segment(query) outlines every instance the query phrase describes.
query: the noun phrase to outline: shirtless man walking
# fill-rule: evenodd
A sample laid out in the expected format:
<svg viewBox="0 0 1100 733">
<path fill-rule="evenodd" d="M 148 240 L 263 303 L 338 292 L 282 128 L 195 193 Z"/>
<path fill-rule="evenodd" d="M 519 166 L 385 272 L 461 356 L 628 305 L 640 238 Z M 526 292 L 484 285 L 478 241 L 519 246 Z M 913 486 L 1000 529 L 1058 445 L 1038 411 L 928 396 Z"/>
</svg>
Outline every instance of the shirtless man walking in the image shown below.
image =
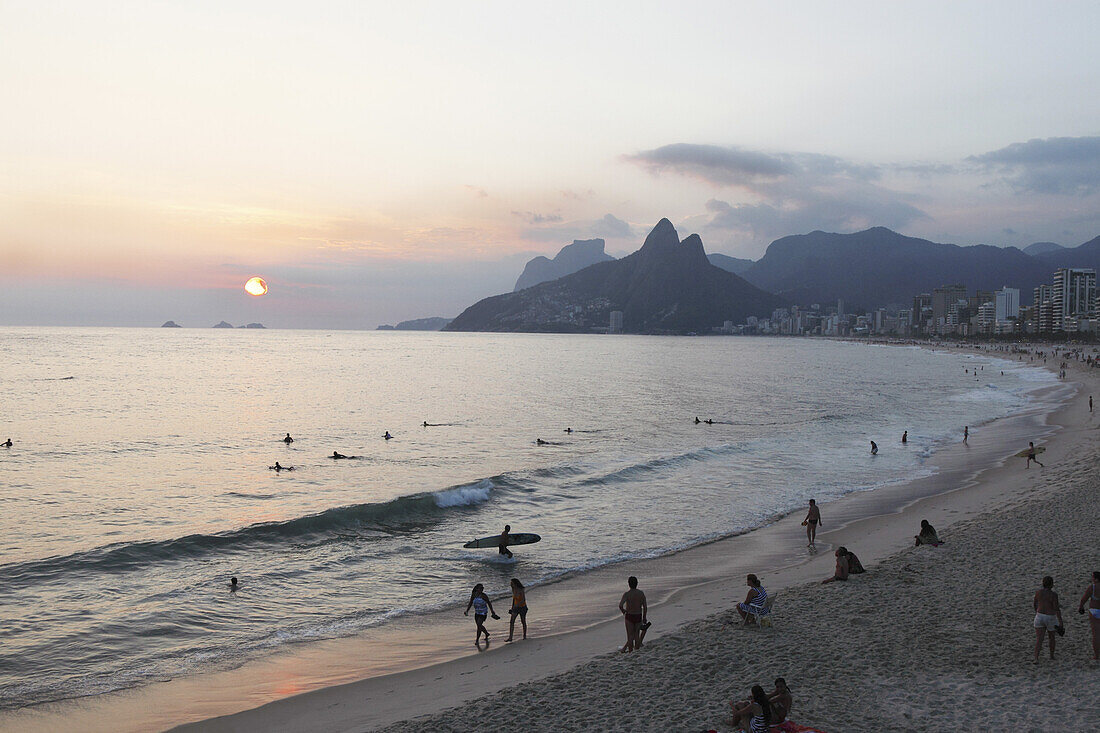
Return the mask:
<svg viewBox="0 0 1100 733">
<path fill-rule="evenodd" d="M 822 525 L 820 511 L 814 499 L 810 499 L 808 512 L 806 517 L 802 523 L 806 528 L 806 532 L 808 541 L 808 547 L 815 548 L 816 529 Z"/>
<path fill-rule="evenodd" d="M 618 605 L 620 612 L 624 614 L 627 641 L 620 652 L 628 652 L 641 648 L 642 644 L 640 633 L 642 627 L 646 624 L 647 606 L 645 594 L 637 588 L 639 580 L 634 576 L 629 576 L 628 581 L 629 590 L 624 593 Z"/>
<path fill-rule="evenodd" d="M 1036 634 L 1036 639 L 1034 649 L 1034 663 L 1038 664 L 1044 632 L 1048 635 L 1050 660 L 1054 660 L 1056 627 L 1063 627 L 1063 622 L 1058 597 L 1052 589 L 1054 580 L 1051 576 L 1045 576 L 1042 581 L 1042 587 L 1035 593 L 1033 604 L 1036 613 L 1033 624 Z"/>
</svg>

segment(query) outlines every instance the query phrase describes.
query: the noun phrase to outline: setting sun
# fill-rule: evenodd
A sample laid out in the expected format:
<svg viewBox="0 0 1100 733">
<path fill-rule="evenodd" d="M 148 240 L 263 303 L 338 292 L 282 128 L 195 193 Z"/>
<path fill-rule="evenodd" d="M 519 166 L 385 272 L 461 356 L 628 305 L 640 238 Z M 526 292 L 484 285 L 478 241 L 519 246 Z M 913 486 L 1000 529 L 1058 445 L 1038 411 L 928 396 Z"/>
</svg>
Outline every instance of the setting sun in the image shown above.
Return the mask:
<svg viewBox="0 0 1100 733">
<path fill-rule="evenodd" d="M 252 277 L 245 283 L 244 288 L 247 293 L 254 296 L 260 296 L 264 295 L 269 291 L 266 283 L 261 277 Z"/>
</svg>

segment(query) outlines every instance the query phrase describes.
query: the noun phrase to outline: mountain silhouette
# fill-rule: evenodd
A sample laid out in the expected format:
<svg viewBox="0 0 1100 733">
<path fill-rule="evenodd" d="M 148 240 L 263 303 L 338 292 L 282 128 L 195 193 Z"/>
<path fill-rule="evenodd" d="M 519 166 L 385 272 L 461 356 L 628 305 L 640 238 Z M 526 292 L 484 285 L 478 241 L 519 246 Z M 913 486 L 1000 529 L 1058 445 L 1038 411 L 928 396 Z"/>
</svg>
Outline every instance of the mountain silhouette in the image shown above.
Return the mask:
<svg viewBox="0 0 1100 733">
<path fill-rule="evenodd" d="M 514 292 L 548 281 L 555 280 L 578 271 L 594 264 L 615 259 L 604 252 L 605 242 L 603 239 L 577 240 L 562 248 L 552 260 L 540 255 L 528 261 L 514 288 Z"/>
<path fill-rule="evenodd" d="M 904 236 L 881 226 L 851 234 L 840 234 L 815 231 L 809 234 L 784 237 L 773 242 L 761 259 L 743 273 L 744 278 L 758 287 L 776 294 L 789 304 L 831 303 L 843 298 L 849 305 L 869 308 L 908 303 L 913 296 L 947 284 L 962 283 L 970 289 L 995 290 L 1005 286 L 1020 288 L 1022 304 L 1030 303 L 1034 286 L 1051 281 L 1053 271 L 1059 267 L 1097 267 L 1100 263 L 1100 237 L 1075 248 L 1058 248 L 1033 257 L 1014 247 L 1003 248 L 986 245 L 960 246 Z"/>
<path fill-rule="evenodd" d="M 712 253 L 707 255 L 707 259 L 714 265 L 729 272 L 740 275 L 756 263 L 752 260 L 733 257 L 719 253 Z"/>
<path fill-rule="evenodd" d="M 596 263 L 572 274 L 519 291 L 487 298 L 467 308 L 445 328 L 449 331 L 587 332 L 608 326 L 611 311 L 622 311 L 624 331 L 634 333 L 674 333 L 705 332 L 727 320 L 742 322 L 750 315 L 767 316 L 781 301 L 707 260 L 700 237 L 694 233 L 681 242 L 670 220 L 664 218 L 653 228 L 640 249 L 625 258 Z"/>
</svg>

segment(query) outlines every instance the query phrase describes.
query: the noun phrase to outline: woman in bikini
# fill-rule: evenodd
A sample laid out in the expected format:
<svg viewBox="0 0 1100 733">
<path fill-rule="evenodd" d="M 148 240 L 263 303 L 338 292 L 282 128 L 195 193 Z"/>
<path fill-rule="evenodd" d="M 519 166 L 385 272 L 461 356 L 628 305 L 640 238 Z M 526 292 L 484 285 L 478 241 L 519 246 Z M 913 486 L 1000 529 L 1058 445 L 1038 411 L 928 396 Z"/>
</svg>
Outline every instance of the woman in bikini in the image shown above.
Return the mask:
<svg viewBox="0 0 1100 733">
<path fill-rule="evenodd" d="M 1079 613 L 1086 613 L 1085 604 L 1088 603 L 1089 622 L 1091 631 L 1094 662 L 1100 661 L 1100 571 L 1093 571 L 1091 582 L 1079 603 Z"/>
<path fill-rule="evenodd" d="M 512 606 L 509 612 L 511 617 L 509 628 L 509 636 L 505 642 L 512 642 L 516 620 L 517 616 L 521 621 L 523 633 L 523 639 L 527 639 L 527 628 L 526 617 L 528 609 L 525 594 L 525 588 L 521 582 L 516 578 L 512 578 L 510 582 L 512 593 Z"/>
<path fill-rule="evenodd" d="M 470 600 L 464 614 L 468 616 L 471 606 L 474 608 L 475 614 L 474 618 L 477 630 L 475 640 L 475 644 L 479 644 L 481 635 L 484 634 L 488 645 L 490 635 L 484 625 L 488 615 L 491 614 L 493 619 L 499 620 L 500 617 L 495 613 L 490 600 L 484 592 L 483 584 L 479 583 L 474 586 L 472 591 Z"/>
<path fill-rule="evenodd" d="M 847 581 L 849 573 L 848 554 L 847 548 L 840 547 L 835 551 L 836 561 L 836 567 L 833 576 L 822 581 L 823 584 L 838 581 Z"/>
</svg>

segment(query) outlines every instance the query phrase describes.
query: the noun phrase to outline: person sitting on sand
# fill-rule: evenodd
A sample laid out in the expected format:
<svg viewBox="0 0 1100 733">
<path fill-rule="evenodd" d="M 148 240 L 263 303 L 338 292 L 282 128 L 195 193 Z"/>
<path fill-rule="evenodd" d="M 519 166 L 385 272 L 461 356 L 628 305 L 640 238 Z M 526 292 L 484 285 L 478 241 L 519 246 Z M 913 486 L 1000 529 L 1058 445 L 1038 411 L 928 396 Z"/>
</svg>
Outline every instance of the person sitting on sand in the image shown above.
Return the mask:
<svg viewBox="0 0 1100 733">
<path fill-rule="evenodd" d="M 855 553 L 849 550 L 845 550 L 848 562 L 848 568 L 849 574 L 862 574 L 866 572 L 865 568 L 862 565 Z"/>
<path fill-rule="evenodd" d="M 490 600 L 484 592 L 484 584 L 478 583 L 473 588 L 469 602 L 464 614 L 468 616 L 471 605 L 474 609 L 475 614 L 474 618 L 477 631 L 475 639 L 475 645 L 479 644 L 481 635 L 484 634 L 488 645 L 490 635 L 484 625 L 487 618 L 490 613 L 494 620 L 499 620 L 499 616 L 495 613 Z"/>
<path fill-rule="evenodd" d="M 848 553 L 845 547 L 840 547 L 835 551 L 836 563 L 835 571 L 833 576 L 822 581 L 822 584 L 837 581 L 847 581 L 849 574 Z"/>
<path fill-rule="evenodd" d="M 1090 625 L 1093 655 L 1093 663 L 1100 662 L 1100 570 L 1092 573 L 1091 583 L 1086 590 L 1079 603 L 1079 613 L 1084 615 L 1086 601 L 1088 605 L 1089 623 Z"/>
<path fill-rule="evenodd" d="M 768 733 L 773 717 L 772 707 L 767 695 L 760 685 L 754 685 L 751 689 L 751 699 L 737 703 L 730 702 L 732 713 L 732 724 L 734 728 L 740 728 L 748 733 Z"/>
<path fill-rule="evenodd" d="M 1044 632 L 1048 635 L 1050 660 L 1054 660 L 1055 646 L 1055 636 L 1058 628 L 1064 628 L 1058 597 L 1052 588 L 1054 580 L 1051 576 L 1045 576 L 1042 581 L 1042 586 L 1035 594 L 1033 601 L 1033 606 L 1036 612 L 1033 624 L 1036 634 L 1034 649 L 1034 663 L 1038 664 Z"/>
<path fill-rule="evenodd" d="M 618 608 L 624 616 L 627 638 L 626 644 L 622 647 L 621 652 L 630 652 L 641 648 L 642 644 L 640 637 L 641 627 L 646 624 L 647 606 L 645 594 L 638 587 L 638 579 L 634 576 L 629 576 L 628 581 L 629 590 L 622 595 Z"/>
<path fill-rule="evenodd" d="M 288 432 L 283 440 L 283 442 L 289 445 L 290 443 L 294 442 L 294 440 Z"/>
<path fill-rule="evenodd" d="M 921 521 L 921 527 L 919 533 L 915 538 L 915 546 L 924 545 L 930 545 L 936 547 L 944 544 L 939 538 L 933 526 L 926 519 Z"/>
<path fill-rule="evenodd" d="M 1028 468 L 1033 461 L 1041 467 L 1045 465 L 1038 461 L 1037 457 L 1037 450 L 1035 447 L 1034 442 L 1029 442 L 1029 448 L 1027 449 L 1025 469 Z"/>
<path fill-rule="evenodd" d="M 743 622 L 747 625 L 756 621 L 749 622 L 749 613 L 759 616 L 763 613 L 766 601 L 768 596 L 766 591 L 755 574 L 748 574 L 746 580 L 749 590 L 747 595 L 745 601 L 737 605 L 737 610 Z"/>
<path fill-rule="evenodd" d="M 775 680 L 775 689 L 770 693 L 768 693 L 768 697 L 772 710 L 772 720 L 771 725 L 775 726 L 784 722 L 789 715 L 793 704 L 793 699 L 791 691 L 784 678 L 780 677 Z"/>
<path fill-rule="evenodd" d="M 512 594 L 512 605 L 509 611 L 510 616 L 509 635 L 505 642 L 512 642 L 514 634 L 514 627 L 518 616 L 522 625 L 523 635 L 523 639 L 527 639 L 527 626 L 526 617 L 528 610 L 525 594 L 525 588 L 521 582 L 516 578 L 512 578 L 510 582 Z"/>
<path fill-rule="evenodd" d="M 816 530 L 819 526 L 822 526 L 820 510 L 814 499 L 810 499 L 808 512 L 806 517 L 801 524 L 806 527 L 806 531 L 808 542 L 807 546 L 812 548 L 815 546 Z"/>
</svg>

